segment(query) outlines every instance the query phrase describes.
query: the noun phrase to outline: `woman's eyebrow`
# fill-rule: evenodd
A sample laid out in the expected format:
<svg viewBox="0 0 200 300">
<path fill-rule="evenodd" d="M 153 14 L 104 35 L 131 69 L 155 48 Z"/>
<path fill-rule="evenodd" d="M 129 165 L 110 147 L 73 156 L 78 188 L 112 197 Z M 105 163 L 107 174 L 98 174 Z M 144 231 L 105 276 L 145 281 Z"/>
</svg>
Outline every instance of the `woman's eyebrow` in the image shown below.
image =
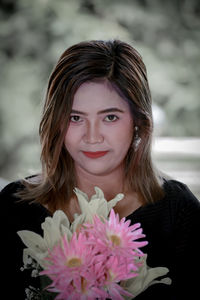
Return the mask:
<svg viewBox="0 0 200 300">
<path fill-rule="evenodd" d="M 124 113 L 124 111 L 118 108 L 113 107 L 111 108 L 105 109 L 98 112 L 97 114 L 101 114 L 113 112 L 117 112 Z M 88 115 L 87 113 L 81 111 L 75 110 L 72 109 L 71 113 L 73 114 Z"/>
<path fill-rule="evenodd" d="M 124 113 L 124 111 L 118 108 L 112 107 L 114 108 L 110 108 L 103 110 L 99 111 L 98 114 L 101 114 L 113 112 L 117 112 Z"/>
<path fill-rule="evenodd" d="M 72 108 L 71 113 L 72 114 L 78 114 L 83 115 L 87 115 L 87 113 L 76 110 L 73 110 Z"/>
</svg>

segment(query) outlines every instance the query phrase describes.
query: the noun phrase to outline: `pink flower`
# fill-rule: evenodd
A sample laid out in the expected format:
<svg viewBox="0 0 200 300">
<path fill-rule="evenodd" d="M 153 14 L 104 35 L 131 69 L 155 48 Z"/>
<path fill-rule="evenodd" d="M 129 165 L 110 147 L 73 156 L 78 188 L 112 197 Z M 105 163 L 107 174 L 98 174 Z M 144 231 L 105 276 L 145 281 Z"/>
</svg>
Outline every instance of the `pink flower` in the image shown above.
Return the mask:
<svg viewBox="0 0 200 300">
<path fill-rule="evenodd" d="M 118 283 L 122 280 L 126 280 L 133 277 L 137 276 L 137 274 L 132 272 L 131 269 L 131 264 L 128 265 L 127 261 L 125 261 L 123 257 L 110 256 L 105 263 L 107 272 L 106 280 L 104 284 L 107 291 L 108 291 L 109 297 L 109 298 L 114 299 L 125 299 L 120 295 L 128 296 L 132 296 L 132 295 L 124 290 Z"/>
<path fill-rule="evenodd" d="M 138 239 L 145 237 L 145 236 L 142 232 L 142 228 L 140 228 L 140 223 L 137 223 L 131 226 L 130 225 L 130 220 L 125 221 L 125 217 L 119 220 L 119 215 L 114 213 L 114 211 L 112 208 L 109 219 L 102 222 L 98 216 L 95 216 L 93 224 L 87 224 L 85 229 L 90 236 L 90 245 L 92 242 L 95 246 L 97 251 L 99 251 L 105 255 L 114 255 L 120 257 L 125 257 L 133 260 L 133 256 L 139 256 L 143 255 L 142 251 L 138 248 L 144 246 L 148 243 L 145 241 L 135 241 Z"/>
<path fill-rule="evenodd" d="M 40 273 L 47 276 L 53 281 L 46 289 L 58 293 L 56 300 L 63 300 L 67 299 L 80 300 L 93 300 L 98 298 L 103 300 L 107 298 L 118 300 L 123 299 L 122 295 L 127 296 L 132 296 L 122 288 L 118 283 L 121 281 L 137 276 L 137 267 L 136 258 L 144 254 L 138 249 L 148 243 L 135 240 L 144 237 L 139 223 L 134 225 L 130 226 L 130 221 L 125 221 L 125 218 L 119 221 L 119 216 L 115 214 L 113 209 L 111 211 L 109 220 L 105 220 L 101 221 L 100 217 L 95 216 L 92 224 L 84 224 L 80 229 L 79 233 L 74 233 L 70 241 L 64 236 L 59 244 L 52 249 L 46 259 L 46 269 Z"/>
<path fill-rule="evenodd" d="M 86 299 L 85 297 L 87 294 L 88 299 L 95 299 L 97 291 L 92 288 L 99 285 L 96 282 L 97 278 L 96 274 L 97 270 L 93 266 L 95 265 L 93 252 L 92 248 L 86 244 L 86 236 L 80 232 L 78 236 L 74 233 L 69 243 L 65 235 L 60 244 L 54 247 L 54 249 L 50 252 L 48 257 L 46 258 L 47 262 L 46 269 L 39 274 L 46 275 L 53 281 L 48 288 L 48 290 L 55 292 L 60 294 L 55 299 Z"/>
</svg>

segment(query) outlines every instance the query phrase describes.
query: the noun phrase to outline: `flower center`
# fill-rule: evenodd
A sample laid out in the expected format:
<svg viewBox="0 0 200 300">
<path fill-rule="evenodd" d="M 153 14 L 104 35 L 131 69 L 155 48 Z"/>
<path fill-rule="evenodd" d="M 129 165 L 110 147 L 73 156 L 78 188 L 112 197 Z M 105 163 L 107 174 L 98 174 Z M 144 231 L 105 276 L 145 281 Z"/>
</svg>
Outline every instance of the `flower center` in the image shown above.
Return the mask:
<svg viewBox="0 0 200 300">
<path fill-rule="evenodd" d="M 71 267 L 77 267 L 81 266 L 82 262 L 80 258 L 74 257 L 70 258 L 66 263 L 67 267 L 73 268 Z"/>
<path fill-rule="evenodd" d="M 110 239 L 114 247 L 115 246 L 119 246 L 121 243 L 121 239 L 116 235 L 110 235 Z"/>
</svg>

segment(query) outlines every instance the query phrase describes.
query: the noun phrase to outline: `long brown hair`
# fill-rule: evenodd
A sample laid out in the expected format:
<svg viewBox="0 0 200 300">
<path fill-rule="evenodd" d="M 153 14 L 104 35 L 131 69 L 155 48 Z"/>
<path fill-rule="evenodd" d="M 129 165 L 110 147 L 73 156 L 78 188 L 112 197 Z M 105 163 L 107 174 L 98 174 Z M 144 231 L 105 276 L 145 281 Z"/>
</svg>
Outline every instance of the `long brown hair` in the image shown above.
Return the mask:
<svg viewBox="0 0 200 300">
<path fill-rule="evenodd" d="M 66 201 L 73 196 L 73 190 L 76 185 L 76 181 L 73 160 L 67 151 L 64 145 L 64 139 L 67 129 L 73 101 L 74 94 L 83 82 L 101 79 L 108 80 L 124 99 L 129 103 L 132 113 L 134 122 L 134 126 L 138 126 L 141 142 L 137 151 L 130 147 L 126 157 L 125 179 L 130 191 L 136 191 L 144 203 L 151 203 L 156 201 L 163 196 L 163 190 L 159 181 L 159 177 L 153 167 L 151 156 L 151 142 L 153 125 L 152 116 L 151 94 L 149 88 L 147 77 L 146 68 L 140 55 L 132 46 L 124 42 L 118 40 L 108 41 L 97 41 L 88 41 L 79 43 L 70 47 L 62 54 L 51 75 L 49 80 L 43 112 L 39 130 L 42 150 L 41 152 L 42 174 L 34 184 L 32 179 L 24 181 L 26 188 L 20 194 L 23 199 L 34 199 L 43 205 L 47 205 L 52 212 L 59 208 L 65 207 Z"/>
</svg>

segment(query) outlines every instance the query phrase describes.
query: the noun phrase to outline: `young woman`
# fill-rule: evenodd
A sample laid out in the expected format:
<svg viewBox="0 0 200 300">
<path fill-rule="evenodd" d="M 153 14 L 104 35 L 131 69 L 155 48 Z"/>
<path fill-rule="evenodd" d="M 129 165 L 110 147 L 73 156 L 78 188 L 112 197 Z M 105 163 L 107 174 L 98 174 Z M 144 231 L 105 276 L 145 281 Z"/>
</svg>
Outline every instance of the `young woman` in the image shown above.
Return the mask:
<svg viewBox="0 0 200 300">
<path fill-rule="evenodd" d="M 183 299 L 195 294 L 197 279 L 194 271 L 199 265 L 199 258 L 200 248 L 198 243 L 200 219 L 200 203 L 184 184 L 173 180 L 167 180 L 156 171 L 152 163 L 151 154 L 151 141 L 153 128 L 151 98 L 145 66 L 140 55 L 132 46 L 118 40 L 112 41 L 96 41 L 82 42 L 71 47 L 62 54 L 50 77 L 40 127 L 42 173 L 10 184 L 1 193 L 3 212 L 10 218 L 7 227 L 8 249 L 13 249 L 9 255 L 9 277 L 17 284 L 14 292 L 18 299 L 24 299 L 24 289 L 31 283 L 28 271 L 21 272 L 22 262 L 22 254 L 24 246 L 16 232 L 20 230 L 30 230 L 41 233 L 41 224 L 47 216 L 51 216 L 57 209 L 62 209 L 72 223 L 74 213 L 80 213 L 78 202 L 72 190 L 77 187 L 90 196 L 94 193 L 94 187 L 98 185 L 103 191 L 108 202 L 118 193 L 124 193 L 125 197 L 115 206 L 115 212 L 119 214 L 120 218 L 125 217 L 133 223 L 140 222 L 149 244 L 143 248 L 143 252 L 147 253 L 147 264 L 151 267 L 166 267 L 170 270 L 168 275 L 172 280 L 172 285 L 154 284 L 134 299 Z"/>
</svg>

